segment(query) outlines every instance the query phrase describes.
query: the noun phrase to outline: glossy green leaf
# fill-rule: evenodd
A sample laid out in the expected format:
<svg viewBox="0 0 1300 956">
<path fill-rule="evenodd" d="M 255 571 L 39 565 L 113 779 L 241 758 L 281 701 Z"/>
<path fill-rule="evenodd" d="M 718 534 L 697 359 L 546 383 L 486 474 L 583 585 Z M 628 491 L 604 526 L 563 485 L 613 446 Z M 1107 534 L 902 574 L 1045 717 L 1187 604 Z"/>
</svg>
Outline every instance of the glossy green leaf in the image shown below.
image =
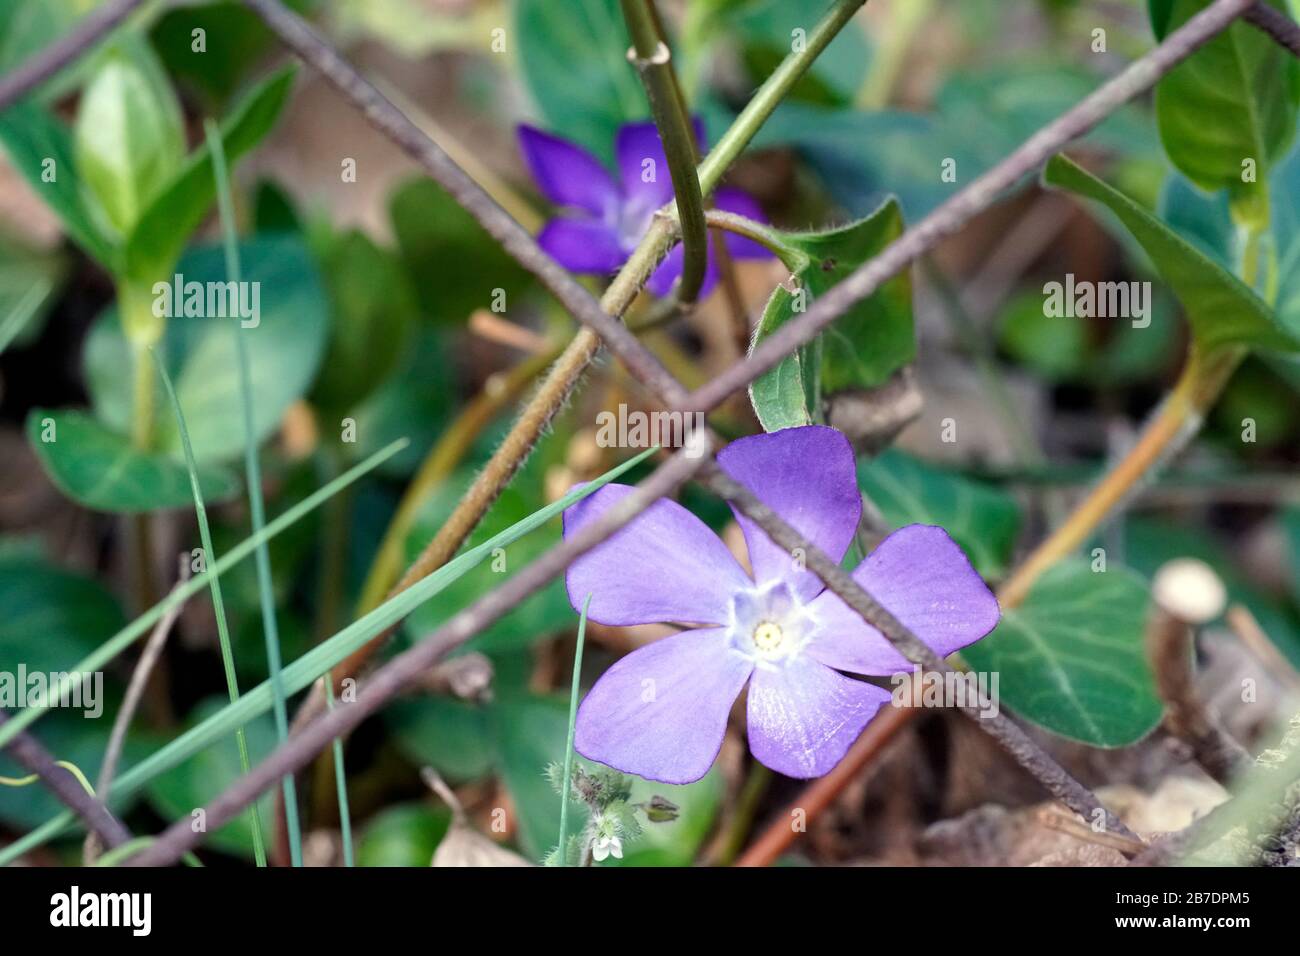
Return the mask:
<svg viewBox="0 0 1300 956">
<path fill-rule="evenodd" d="M 876 388 L 915 357 L 910 278 L 905 273 L 887 282 L 880 290 L 836 319 L 810 346 L 789 357 L 755 381 L 749 390 L 757 415 L 767 431 L 809 423 L 819 417 L 818 399 L 841 391 Z M 755 346 L 901 235 L 904 228 L 900 205 L 891 199 L 865 219 L 832 231 L 782 234 L 784 264 L 792 271 L 796 292 L 779 286 L 768 302 L 755 335 Z"/>
<path fill-rule="evenodd" d="M 86 413 L 73 410 L 49 411 L 37 408 L 30 413 L 27 422 L 28 439 L 47 474 L 60 490 L 87 508 L 117 513 L 135 513 L 192 506 L 189 475 L 183 462 L 160 452 L 143 452 L 133 448 L 128 438 L 114 432 Z M 213 502 L 226 499 L 237 493 L 240 485 L 232 474 L 222 469 L 205 468 L 198 474 L 206 501 Z"/>
<path fill-rule="evenodd" d="M 1021 522 L 1020 509 L 1011 495 L 985 484 L 945 471 L 892 448 L 872 459 L 862 459 L 858 465 L 859 486 L 893 529 L 916 523 L 942 526 L 961 547 L 979 573 L 986 578 L 1000 577 L 1007 570 Z"/>
<path fill-rule="evenodd" d="M 93 215 L 87 202 L 74 153 L 70 132 L 56 116 L 33 100 L 28 99 L 16 103 L 0 114 L 0 143 L 14 168 L 38 196 L 58 217 L 66 234 L 88 254 L 111 271 L 116 260 L 113 241 Z"/>
<path fill-rule="evenodd" d="M 1282 157 L 1294 134 L 1300 99 L 1300 67 L 1293 56 L 1258 28 L 1240 20 L 1209 41 L 1160 80 L 1156 87 L 1155 100 L 1160 137 L 1172 162 L 1197 185 L 1211 192 L 1226 188 L 1239 195 L 1253 191 L 1252 185 L 1243 181 L 1243 161 L 1254 161 L 1259 182 L 1265 181 L 1267 169 Z M 1149 0 L 1150 17 L 1157 37 L 1161 39 L 1206 7 L 1210 0 Z M 1288 11 L 1284 0 L 1264 0 L 1282 12 Z"/>
<path fill-rule="evenodd" d="M 208 215 L 216 196 L 211 154 L 204 142 L 165 180 L 130 232 L 125 251 L 125 270 L 130 277 L 147 285 L 166 277 L 193 233 Z M 295 70 L 287 68 L 275 73 L 252 90 L 220 125 L 223 148 L 227 161 L 231 166 L 263 140 L 273 127 L 287 101 L 292 85 Z"/>
<path fill-rule="evenodd" d="M 648 104 L 635 70 L 626 57 L 629 41 L 618 0 L 572 0 L 566 4 L 548 0 L 517 0 L 515 7 L 515 40 L 526 85 L 550 129 L 578 143 L 608 162 L 612 160 L 615 135 L 621 124 L 648 116 Z"/>
<path fill-rule="evenodd" d="M 158 348 L 172 376 L 188 425 L 198 462 L 227 461 L 242 454 L 245 441 L 236 360 L 235 334 L 248 337 L 255 439 L 260 442 L 277 427 L 287 407 L 306 393 L 320 365 L 328 333 L 328 307 L 315 261 L 300 240 L 287 234 L 253 239 L 242 244 L 243 278 L 250 295 L 257 288 L 260 317 L 256 326 L 242 327 L 235 317 L 174 315 Z M 131 419 L 130 347 L 112 309 L 99 318 L 88 340 L 85 353 L 86 375 L 97 415 L 114 430 L 126 433 Z M 189 251 L 176 267 L 185 283 L 225 283 L 225 258 L 220 247 L 206 246 Z M 157 416 L 153 447 L 173 455 L 181 453 L 179 435 L 172 416 Z M 159 381 L 156 391 L 156 407 L 166 407 L 166 396 Z"/>
<path fill-rule="evenodd" d="M 496 288 L 505 291 L 507 307 L 533 280 L 471 216 L 438 185 L 423 177 L 409 181 L 393 192 L 389 204 L 392 225 L 409 278 L 416 291 L 422 313 L 436 323 L 461 325 L 474 309 L 492 307 Z"/>
<path fill-rule="evenodd" d="M 994 633 L 961 651 L 962 658 L 977 672 L 998 675 L 1000 705 L 1056 734 L 1098 747 L 1122 747 L 1140 740 L 1158 724 L 1162 711 L 1146 655 L 1144 639 L 1149 600 L 1145 580 L 1130 570 L 1115 567 L 1095 573 L 1087 561 L 1071 560 L 1052 567 L 1037 581 L 1021 606 L 1005 611 Z"/>
<path fill-rule="evenodd" d="M 128 235 L 148 206 L 179 169 L 185 154 L 184 129 L 180 106 L 162 66 L 144 39 L 127 33 L 108 51 L 81 97 L 74 132 L 77 168 L 109 227 L 120 235 Z"/>
<path fill-rule="evenodd" d="M 406 803 L 386 808 L 365 824 L 357 849 L 357 865 L 363 867 L 428 867 L 435 851 L 451 825 L 451 812 L 446 808 L 423 803 Z"/>
<path fill-rule="evenodd" d="M 1300 352 L 1300 337 L 1282 325 L 1269 307 L 1241 281 L 1138 204 L 1060 154 L 1049 161 L 1043 178 L 1048 185 L 1066 189 L 1103 204 L 1113 212 L 1144 249 L 1165 282 L 1182 303 L 1197 346 L 1204 352 L 1239 345 L 1284 352 Z"/>
</svg>

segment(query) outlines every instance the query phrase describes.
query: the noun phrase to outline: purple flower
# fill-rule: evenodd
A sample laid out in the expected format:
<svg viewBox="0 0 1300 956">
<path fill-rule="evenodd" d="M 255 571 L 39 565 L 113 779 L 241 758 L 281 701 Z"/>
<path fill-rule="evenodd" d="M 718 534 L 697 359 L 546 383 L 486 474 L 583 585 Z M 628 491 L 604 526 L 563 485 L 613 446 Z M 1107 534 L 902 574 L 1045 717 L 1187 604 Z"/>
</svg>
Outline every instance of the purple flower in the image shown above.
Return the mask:
<svg viewBox="0 0 1300 956">
<path fill-rule="evenodd" d="M 754 571 L 752 580 L 706 525 L 675 502 L 663 498 L 569 568 L 566 578 L 569 600 L 578 609 L 591 593 L 590 620 L 615 626 L 677 621 L 693 627 L 635 650 L 611 666 L 585 697 L 577 715 L 576 750 L 587 758 L 653 780 L 676 785 L 697 780 L 707 772 L 719 752 L 733 703 L 748 683 L 747 720 L 751 752 L 765 765 L 789 777 L 810 778 L 830 771 L 891 694 L 840 672 L 881 676 L 914 670 L 894 647 L 749 520 L 737 513 Z M 719 465 L 830 557 L 841 561 L 852 541 L 862 512 L 852 450 L 843 435 L 828 427 L 808 426 L 739 439 L 718 454 Z M 942 528 L 914 524 L 892 533 L 855 570 L 852 576 L 941 657 L 989 634 L 1000 618 L 997 601 L 959 548 Z M 564 533 L 567 538 L 633 490 L 629 486 L 610 484 L 565 512 Z"/>
<path fill-rule="evenodd" d="M 547 199 L 571 213 L 548 222 L 538 238 L 541 246 L 562 265 L 574 272 L 608 275 L 620 268 L 649 229 L 656 211 L 675 197 L 662 143 L 653 122 L 626 124 L 617 133 L 615 149 L 619 171 L 617 183 L 595 156 L 573 143 L 526 125 L 519 127 L 521 149 L 532 176 Z M 647 286 L 660 297 L 669 293 L 682 272 L 683 251 L 679 243 L 650 277 Z M 715 207 L 760 221 L 764 218 L 756 201 L 740 190 L 724 187 L 714 192 Z M 754 241 L 728 233 L 724 239 L 730 254 L 737 258 L 770 258 L 771 254 Z M 717 272 L 711 248 L 701 298 L 716 284 Z M 694 126 L 698 142 L 704 144 L 703 126 L 697 121 Z"/>
</svg>

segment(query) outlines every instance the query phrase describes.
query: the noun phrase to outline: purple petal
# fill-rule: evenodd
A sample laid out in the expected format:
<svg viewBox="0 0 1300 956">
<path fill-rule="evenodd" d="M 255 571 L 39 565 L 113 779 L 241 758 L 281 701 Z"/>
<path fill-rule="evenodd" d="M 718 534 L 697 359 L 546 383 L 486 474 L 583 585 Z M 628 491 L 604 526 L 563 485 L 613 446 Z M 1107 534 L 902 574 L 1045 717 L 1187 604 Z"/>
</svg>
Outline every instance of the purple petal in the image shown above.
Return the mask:
<svg viewBox="0 0 1300 956">
<path fill-rule="evenodd" d="M 628 257 L 622 248 L 616 231 L 596 219 L 571 219 L 561 218 L 549 221 L 538 237 L 538 242 L 543 249 L 567 269 L 581 273 L 607 274 L 616 271 Z"/>
<path fill-rule="evenodd" d="M 844 676 L 806 656 L 797 656 L 776 667 L 760 667 L 755 670 L 748 694 L 748 733 L 751 752 L 769 768 L 792 778 L 808 778 L 824 775 L 840 761 L 865 726 L 891 697 L 889 691 Z"/>
<path fill-rule="evenodd" d="M 718 454 L 718 463 L 733 478 L 743 484 L 804 537 L 837 562 L 842 559 L 854 537 L 861 513 L 861 498 L 857 487 L 854 455 L 846 438 L 839 431 L 823 426 L 806 426 L 743 438 L 731 443 Z M 822 590 L 822 583 L 812 572 L 800 569 L 793 557 L 737 511 L 736 515 L 744 533 L 755 578 L 760 585 L 778 579 L 787 581 L 801 601 L 809 601 Z"/>
<path fill-rule="evenodd" d="M 736 214 L 757 222 L 766 222 L 767 220 L 758 202 L 742 190 L 730 187 L 722 187 L 717 190 L 714 196 L 714 204 L 717 209 Z M 724 236 L 728 251 L 736 259 L 771 259 L 773 255 L 767 248 L 755 241 L 728 231 Z"/>
<path fill-rule="evenodd" d="M 607 171 L 594 156 L 575 144 L 527 125 L 520 125 L 518 132 L 522 153 L 533 179 L 546 197 L 554 204 L 582 209 L 599 218 L 612 218 L 622 200 L 620 191 Z"/>
<path fill-rule="evenodd" d="M 644 212 L 659 208 L 673 198 L 673 188 L 662 141 L 653 122 L 625 124 L 618 131 L 615 149 L 623 192 L 627 196 L 629 204 Z"/>
<path fill-rule="evenodd" d="M 720 539 L 703 522 L 674 501 L 661 498 L 615 534 L 571 564 L 565 576 L 571 606 L 580 609 L 588 593 L 593 594 L 588 616 L 599 623 L 616 626 L 666 622 L 725 624 L 729 619 L 731 595 L 753 585 Z M 564 512 L 564 535 L 566 540 L 633 491 L 633 487 L 611 483 Z"/>
<path fill-rule="evenodd" d="M 642 214 L 665 205 L 675 197 L 662 141 L 653 121 L 622 125 L 617 135 L 615 149 L 622 187 L 630 205 Z M 705 152 L 705 133 L 702 121 L 697 116 L 692 123 L 701 155 Z"/>
<path fill-rule="evenodd" d="M 995 628 L 1001 613 L 996 599 L 960 548 L 941 527 L 910 525 L 891 534 L 854 570 L 852 578 L 942 658 L 982 638 Z M 808 608 L 817 624 L 817 632 L 805 653 L 833 668 L 862 674 L 883 676 L 913 670 L 913 666 L 875 628 L 866 623 L 834 594 L 825 590 Z"/>
<path fill-rule="evenodd" d="M 716 758 L 723 740 L 731 708 L 753 669 L 752 663 L 731 648 L 724 629 L 686 631 L 644 646 L 616 662 L 596 683 L 582 703 L 577 714 L 575 748 L 581 755 L 628 773 L 668 784 L 686 784 L 705 776 Z"/>
</svg>

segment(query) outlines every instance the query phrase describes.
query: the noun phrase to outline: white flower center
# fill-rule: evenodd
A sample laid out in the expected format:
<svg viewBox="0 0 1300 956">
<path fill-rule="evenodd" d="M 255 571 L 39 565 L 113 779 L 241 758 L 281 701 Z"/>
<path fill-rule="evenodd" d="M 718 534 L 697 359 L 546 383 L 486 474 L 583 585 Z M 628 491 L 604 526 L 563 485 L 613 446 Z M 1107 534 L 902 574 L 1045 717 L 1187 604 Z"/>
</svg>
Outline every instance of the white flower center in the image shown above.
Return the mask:
<svg viewBox="0 0 1300 956">
<path fill-rule="evenodd" d="M 732 600 L 729 634 L 733 649 L 761 667 L 774 667 L 796 657 L 807 644 L 812 632 L 812 621 L 804 606 L 796 600 L 782 581 L 759 588 L 738 592 Z"/>
</svg>

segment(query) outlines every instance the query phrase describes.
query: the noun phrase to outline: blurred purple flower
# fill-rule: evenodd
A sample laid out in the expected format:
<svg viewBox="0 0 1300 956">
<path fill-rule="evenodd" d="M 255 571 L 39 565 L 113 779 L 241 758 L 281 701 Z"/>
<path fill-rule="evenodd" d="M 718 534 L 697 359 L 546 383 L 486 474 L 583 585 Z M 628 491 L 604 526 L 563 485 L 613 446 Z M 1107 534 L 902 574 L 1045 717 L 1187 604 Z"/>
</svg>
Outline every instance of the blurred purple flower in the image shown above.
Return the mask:
<svg viewBox="0 0 1300 956">
<path fill-rule="evenodd" d="M 828 773 L 891 695 L 888 691 L 840 673 L 886 676 L 914 669 L 892 645 L 747 518 L 737 513 L 754 571 L 752 580 L 708 526 L 678 504 L 663 498 L 569 568 L 565 584 L 575 609 L 591 594 L 589 619 L 612 627 L 677 621 L 697 626 L 647 645 L 615 662 L 588 693 L 577 715 L 576 750 L 587 758 L 656 781 L 681 785 L 706 774 L 720 750 L 731 707 L 746 684 L 749 748 L 761 763 L 789 777 L 808 778 Z M 739 439 L 718 454 L 719 465 L 830 557 L 841 561 L 852 541 L 862 512 L 852 450 L 842 434 L 827 427 L 807 426 Z M 853 577 L 940 656 L 946 656 L 990 633 L 1000 616 L 997 600 L 943 528 L 913 524 L 891 534 L 853 571 Z M 564 534 L 568 538 L 633 490 L 612 483 L 564 512 Z"/>
<path fill-rule="evenodd" d="M 547 199 L 572 213 L 549 221 L 538 236 L 540 245 L 561 264 L 573 272 L 609 275 L 620 268 L 649 229 L 655 212 L 675 197 L 662 143 L 653 122 L 626 124 L 618 131 L 615 146 L 619 175 L 617 183 L 597 158 L 576 144 L 526 125 L 519 127 L 520 147 L 533 179 Z M 716 208 L 764 222 L 760 207 L 754 199 L 738 189 L 722 187 L 712 197 Z M 666 296 L 682 274 L 683 250 L 679 243 L 651 276 L 646 286 L 657 295 Z M 771 258 L 771 253 L 754 241 L 729 233 L 724 238 L 731 256 L 742 259 Z M 717 281 L 717 272 L 710 244 L 709 259 L 700 297 L 706 295 Z M 697 141 L 704 147 L 703 126 L 695 121 Z"/>
</svg>

